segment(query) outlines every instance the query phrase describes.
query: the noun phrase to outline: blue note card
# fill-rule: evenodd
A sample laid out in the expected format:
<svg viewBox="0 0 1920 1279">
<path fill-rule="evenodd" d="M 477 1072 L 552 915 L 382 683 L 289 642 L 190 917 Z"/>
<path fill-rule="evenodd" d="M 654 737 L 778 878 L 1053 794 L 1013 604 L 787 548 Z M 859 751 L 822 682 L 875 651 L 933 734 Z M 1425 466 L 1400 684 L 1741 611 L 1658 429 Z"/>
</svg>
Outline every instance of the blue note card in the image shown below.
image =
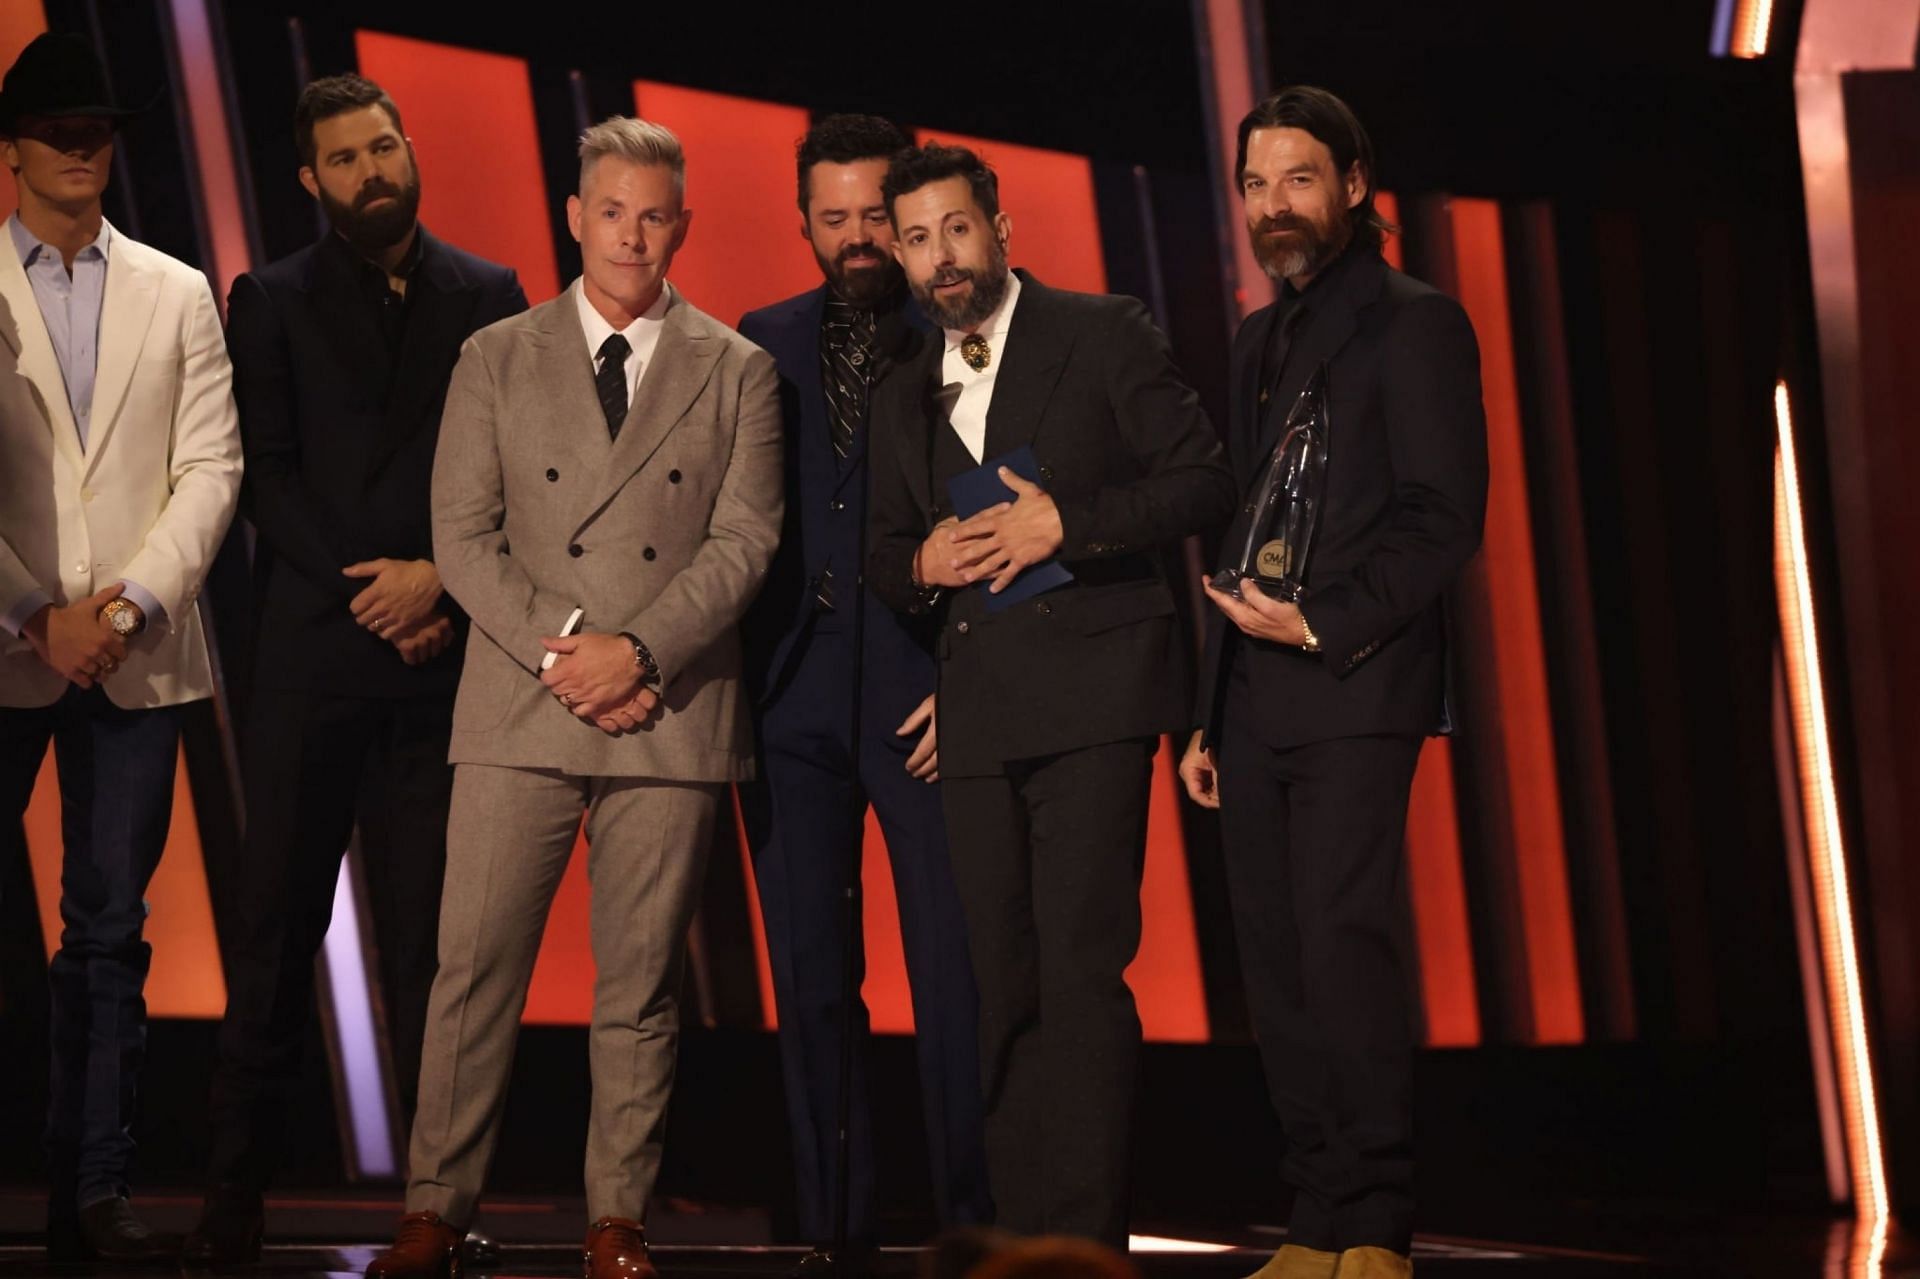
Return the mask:
<svg viewBox="0 0 1920 1279">
<path fill-rule="evenodd" d="M 1032 483 L 1039 484 L 1039 464 L 1030 447 L 1023 446 L 1017 450 L 987 461 L 973 470 L 954 476 L 947 484 L 949 501 L 955 513 L 963 520 L 998 503 L 1013 501 L 1016 495 L 998 476 L 998 468 L 1003 466 Z M 990 612 L 999 612 L 1010 606 L 1072 582 L 1073 574 L 1055 559 L 1049 559 L 1024 569 L 998 594 L 990 593 L 991 578 L 973 583 L 971 588 L 981 593 Z"/>
</svg>

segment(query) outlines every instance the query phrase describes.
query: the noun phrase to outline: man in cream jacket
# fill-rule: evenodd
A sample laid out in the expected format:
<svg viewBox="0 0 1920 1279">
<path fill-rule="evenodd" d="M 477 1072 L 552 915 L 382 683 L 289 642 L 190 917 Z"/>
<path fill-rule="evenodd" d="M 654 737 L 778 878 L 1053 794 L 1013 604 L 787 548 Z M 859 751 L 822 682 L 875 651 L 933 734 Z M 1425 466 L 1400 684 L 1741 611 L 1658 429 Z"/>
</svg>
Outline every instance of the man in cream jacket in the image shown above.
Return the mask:
<svg viewBox="0 0 1920 1279">
<path fill-rule="evenodd" d="M 144 984 L 151 950 L 142 939 L 145 889 L 161 855 L 170 820 L 182 704 L 214 693 L 197 594 L 234 511 L 242 467 L 228 358 L 212 293 L 203 274 L 129 238 L 104 221 L 102 206 L 118 119 L 91 48 L 76 37 L 46 35 L 31 43 L 0 84 L 0 156 L 15 175 L 20 205 L 0 234 L 0 824 L 16 831 L 51 741 L 63 799 L 62 936 L 50 970 L 52 1032 L 49 1249 L 59 1260 L 140 1261 L 166 1252 L 168 1242 L 146 1230 L 128 1207 L 129 1129 L 145 1036 Z"/>
</svg>

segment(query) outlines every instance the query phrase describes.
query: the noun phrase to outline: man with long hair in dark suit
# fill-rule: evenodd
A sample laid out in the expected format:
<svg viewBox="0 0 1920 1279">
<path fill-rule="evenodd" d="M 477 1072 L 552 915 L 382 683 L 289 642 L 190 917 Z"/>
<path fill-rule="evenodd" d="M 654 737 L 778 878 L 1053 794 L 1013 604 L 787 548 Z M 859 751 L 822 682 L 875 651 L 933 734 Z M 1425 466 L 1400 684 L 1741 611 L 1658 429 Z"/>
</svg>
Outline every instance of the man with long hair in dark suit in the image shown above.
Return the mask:
<svg viewBox="0 0 1920 1279">
<path fill-rule="evenodd" d="M 357 825 L 377 944 L 386 1033 L 404 1118 L 412 1109 L 435 953 L 452 770 L 447 759 L 466 617 L 444 594 L 433 556 L 428 492 L 442 406 L 461 345 L 472 332 L 527 308 L 514 272 L 444 243 L 418 223 L 421 178 L 396 105 L 378 86 L 354 74 L 316 80 L 300 94 L 293 121 L 302 181 L 328 223 L 317 243 L 234 281 L 227 329 L 248 472 L 242 504 L 255 529 L 255 621 L 242 741 L 247 826 L 233 881 L 218 886 L 228 994 L 212 1088 L 210 1190 L 186 1257 L 201 1264 L 257 1260 L 263 1227 L 262 1193 L 275 1167 L 313 1005 L 314 962 L 329 925 L 342 856 Z"/>
<path fill-rule="evenodd" d="M 1124 1249 L 1140 1022 L 1123 973 L 1137 951 L 1150 772 L 1161 734 L 1185 721 L 1174 601 L 1157 552 L 1230 517 L 1234 490 L 1219 441 L 1144 308 L 1136 300 L 1055 290 L 1006 262 L 1013 221 L 1000 208 L 996 175 L 969 150 L 933 144 L 895 156 L 884 187 L 897 235 L 896 250 L 918 302 L 943 332 L 878 388 L 873 413 L 870 585 L 897 610 L 935 622 L 943 801 L 980 999 L 988 1164 L 998 1224 L 1023 1233 L 1079 1234 Z M 998 597 L 1027 570 L 1049 564 L 1072 577 L 1039 594 Z M 963 490 L 997 478 L 1009 498 L 960 517 L 952 481 Z"/>
<path fill-rule="evenodd" d="M 1286 1140 L 1282 1172 L 1295 1193 L 1288 1242 L 1260 1274 L 1269 1279 L 1385 1279 L 1411 1273 L 1412 1075 L 1411 943 L 1403 908 L 1403 843 L 1410 788 L 1423 737 L 1445 724 L 1445 634 L 1440 597 L 1480 543 L 1487 484 L 1485 428 L 1474 332 L 1460 304 L 1388 266 L 1379 252 L 1388 226 L 1373 208 L 1373 153 L 1360 123 L 1342 101 L 1318 88 L 1291 88 L 1261 103 L 1240 122 L 1236 168 L 1254 253 L 1282 287 L 1279 300 L 1247 317 L 1233 345 L 1229 452 L 1242 490 L 1255 485 L 1297 399 L 1324 367 L 1329 466 L 1299 602 L 1286 602 L 1243 577 L 1236 593 L 1207 587 L 1213 604 L 1196 731 L 1180 768 L 1191 798 L 1219 811 L 1228 882 L 1254 1029 Z M 1247 529 L 1236 524 L 1226 545 L 1243 545 Z"/>
</svg>

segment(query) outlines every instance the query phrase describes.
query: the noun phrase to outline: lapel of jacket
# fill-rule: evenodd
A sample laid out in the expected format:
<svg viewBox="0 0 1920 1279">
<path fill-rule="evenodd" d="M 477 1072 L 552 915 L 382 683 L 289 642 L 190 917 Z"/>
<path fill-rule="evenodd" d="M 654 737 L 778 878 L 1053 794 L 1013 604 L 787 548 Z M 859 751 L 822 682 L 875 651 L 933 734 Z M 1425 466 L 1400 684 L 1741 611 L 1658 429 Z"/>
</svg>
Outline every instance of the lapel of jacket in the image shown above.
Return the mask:
<svg viewBox="0 0 1920 1279">
<path fill-rule="evenodd" d="M 989 460 L 1035 441 L 1043 424 L 1045 409 L 1074 344 L 1074 332 L 1060 323 L 1053 293 L 1023 269 L 1018 272 L 1022 285 L 1006 340 L 1005 363 L 995 381 L 987 417 L 983 449 L 984 458 Z"/>
<path fill-rule="evenodd" d="M 447 364 L 441 353 L 449 347 L 456 349 L 467 334 L 466 328 L 480 286 L 463 278 L 439 242 L 421 226 L 422 250 L 411 291 L 403 338 L 384 407 L 384 430 L 369 452 L 369 475 L 377 472 L 432 416 L 424 412 L 445 389 Z"/>
<path fill-rule="evenodd" d="M 613 444 L 605 466 L 605 478 L 581 523 L 607 504 L 634 474 L 643 467 L 680 422 L 708 384 L 724 344 L 710 332 L 706 321 L 675 290 L 656 346 L 644 369 L 618 439 Z M 587 387 L 593 385 L 589 361 Z"/>
<path fill-rule="evenodd" d="M 1332 291 L 1314 300 L 1317 312 L 1287 354 L 1285 372 L 1265 412 L 1257 414 L 1259 437 L 1252 455 L 1255 474 L 1263 470 L 1266 459 L 1276 444 L 1287 416 L 1314 371 L 1323 363 L 1331 363 L 1356 332 L 1362 312 L 1376 300 L 1385 281 L 1386 263 L 1376 254 L 1356 248 L 1361 256 L 1348 264 L 1340 279 L 1327 281 Z M 1330 423 L 1329 453 L 1338 455 L 1338 422 Z M 1339 374 L 1330 371 L 1330 388 Z"/>
<path fill-rule="evenodd" d="M 600 474 L 607 466 L 611 446 L 595 388 L 593 363 L 579 319 L 577 293 L 581 286 L 578 280 L 553 300 L 533 309 L 540 319 L 527 330 L 526 341 L 540 352 L 534 363 L 539 372 L 532 397 L 547 432 L 566 449 L 574 464 L 586 474 Z"/>
<path fill-rule="evenodd" d="M 94 395 L 87 444 L 87 475 L 94 470 L 112 436 L 138 359 L 147 337 L 157 305 L 162 282 L 161 272 L 146 261 L 146 249 L 114 229 L 111 234 L 100 327 Z"/>
<path fill-rule="evenodd" d="M 931 517 L 936 509 L 932 476 L 935 433 L 947 423 L 935 400 L 941 386 L 941 362 L 945 344 L 937 338 L 923 342 L 918 352 L 891 369 L 875 389 L 875 406 L 887 408 L 888 412 L 870 413 L 869 429 L 899 434 L 900 446 L 895 452 L 905 469 L 908 486 L 920 509 Z"/>
<path fill-rule="evenodd" d="M 1249 317 L 1242 353 L 1243 365 L 1231 389 L 1234 400 L 1230 415 L 1233 433 L 1233 458 L 1242 487 L 1248 482 L 1251 473 L 1259 469 L 1257 446 L 1266 414 L 1266 406 L 1260 399 L 1260 379 L 1265 355 L 1281 307 L 1276 303 L 1262 308 Z"/>
<path fill-rule="evenodd" d="M 77 472 L 85 464 L 61 369 L 37 301 L 9 235 L 0 235 L 0 303 L 7 313 L 0 316 L 0 337 L 12 351 L 18 374 L 25 379 L 41 409 L 42 423 L 51 431 L 57 448 L 67 456 Z"/>
</svg>

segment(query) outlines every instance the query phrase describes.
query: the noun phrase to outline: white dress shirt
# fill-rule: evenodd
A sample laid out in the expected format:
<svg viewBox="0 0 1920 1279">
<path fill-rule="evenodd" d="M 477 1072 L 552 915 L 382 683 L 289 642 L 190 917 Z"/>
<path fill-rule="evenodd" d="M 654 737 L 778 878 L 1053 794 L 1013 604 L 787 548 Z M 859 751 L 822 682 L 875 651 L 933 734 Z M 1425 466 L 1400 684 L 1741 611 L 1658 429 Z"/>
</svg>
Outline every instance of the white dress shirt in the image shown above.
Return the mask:
<svg viewBox="0 0 1920 1279">
<path fill-rule="evenodd" d="M 671 286 L 663 284 L 659 297 L 648 310 L 619 331 L 631 347 L 625 362 L 627 401 L 631 408 L 636 389 L 658 343 L 665 316 L 672 302 Z M 600 373 L 600 347 L 617 331 L 600 314 L 586 296 L 584 278 L 574 291 L 580 320 L 595 373 Z"/>
<path fill-rule="evenodd" d="M 1005 359 L 1008 333 L 1021 288 L 1019 277 L 1009 271 L 1007 290 L 998 307 L 978 328 L 971 330 L 944 330 L 946 346 L 942 364 L 942 380 L 944 384 L 960 383 L 962 390 L 948 419 L 976 462 L 983 462 L 987 418 L 996 378 Z M 966 363 L 960 352 L 963 341 L 974 333 L 987 339 L 991 355 L 987 368 L 976 371 Z"/>
</svg>

